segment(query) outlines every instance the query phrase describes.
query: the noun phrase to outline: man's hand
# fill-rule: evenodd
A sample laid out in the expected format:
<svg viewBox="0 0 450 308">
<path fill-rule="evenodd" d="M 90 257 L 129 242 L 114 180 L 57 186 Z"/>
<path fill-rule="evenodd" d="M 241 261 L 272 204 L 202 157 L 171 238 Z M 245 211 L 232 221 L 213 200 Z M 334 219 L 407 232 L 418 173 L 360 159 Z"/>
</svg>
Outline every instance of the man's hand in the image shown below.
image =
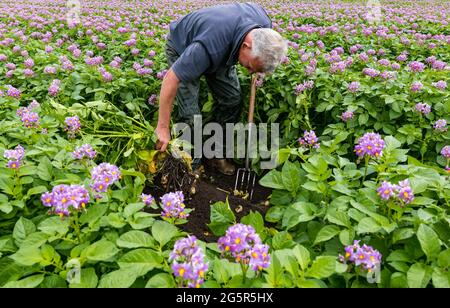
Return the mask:
<svg viewBox="0 0 450 308">
<path fill-rule="evenodd" d="M 155 131 L 156 135 L 158 139 L 156 143 L 156 149 L 161 151 L 162 152 L 166 151 L 168 144 L 170 140 L 170 129 L 167 127 L 160 127 L 158 126 Z"/>
</svg>

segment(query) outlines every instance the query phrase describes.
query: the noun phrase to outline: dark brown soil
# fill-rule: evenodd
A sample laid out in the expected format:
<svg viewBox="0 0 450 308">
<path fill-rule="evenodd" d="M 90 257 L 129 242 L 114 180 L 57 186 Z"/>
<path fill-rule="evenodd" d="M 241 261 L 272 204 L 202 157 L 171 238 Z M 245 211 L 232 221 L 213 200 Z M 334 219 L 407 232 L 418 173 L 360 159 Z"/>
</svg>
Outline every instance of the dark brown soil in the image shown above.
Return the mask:
<svg viewBox="0 0 450 308">
<path fill-rule="evenodd" d="M 207 225 L 210 223 L 210 205 L 218 201 L 224 201 L 228 198 L 229 205 L 239 222 L 242 217 L 250 213 L 251 210 L 260 212 L 264 216 L 268 208 L 266 201 L 271 193 L 271 189 L 263 187 L 256 183 L 254 192 L 252 202 L 243 199 L 233 194 L 235 180 L 235 176 L 229 176 L 223 175 L 216 171 L 206 167 L 205 173 L 196 188 L 196 193 L 185 200 L 186 208 L 195 209 L 191 212 L 186 224 L 178 225 L 181 229 L 189 233 L 206 242 L 214 242 L 218 239 L 209 229 Z M 147 187 L 146 192 L 151 194 L 158 200 L 165 192 L 161 187 Z"/>
</svg>

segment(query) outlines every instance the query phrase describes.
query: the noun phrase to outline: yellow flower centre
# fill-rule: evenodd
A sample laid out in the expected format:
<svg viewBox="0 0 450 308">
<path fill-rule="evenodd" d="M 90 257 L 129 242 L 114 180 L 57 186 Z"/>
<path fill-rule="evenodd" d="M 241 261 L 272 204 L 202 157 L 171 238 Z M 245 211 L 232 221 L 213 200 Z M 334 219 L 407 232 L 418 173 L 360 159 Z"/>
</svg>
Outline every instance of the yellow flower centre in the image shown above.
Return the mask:
<svg viewBox="0 0 450 308">
<path fill-rule="evenodd" d="M 66 197 L 65 199 L 64 197 L 61 201 L 62 203 L 66 203 L 67 201 Z"/>
<path fill-rule="evenodd" d="M 84 202 L 82 203 L 81 204 L 82 208 L 85 208 L 86 204 Z"/>
<path fill-rule="evenodd" d="M 387 188 L 384 192 L 385 195 L 388 195 L 390 192 Z"/>
<path fill-rule="evenodd" d="M 225 251 L 229 251 L 230 249 L 229 245 L 228 247 L 227 245 L 225 248 Z"/>
<path fill-rule="evenodd" d="M 184 276 L 185 270 L 184 268 L 180 268 L 179 270 L 179 274 L 182 278 Z"/>
<path fill-rule="evenodd" d="M 370 259 L 372 261 L 376 260 L 375 259 L 374 256 L 371 256 Z"/>
<path fill-rule="evenodd" d="M 364 255 L 360 255 L 359 257 L 361 260 L 364 259 Z"/>
<path fill-rule="evenodd" d="M 236 238 L 235 241 L 236 244 L 238 244 L 242 241 L 241 240 L 240 238 Z"/>
<path fill-rule="evenodd" d="M 199 276 L 202 277 L 204 277 L 204 271 L 202 270 L 199 271 Z"/>
<path fill-rule="evenodd" d="M 101 183 L 99 186 L 100 191 L 101 190 L 103 189 L 103 185 Z"/>
<path fill-rule="evenodd" d="M 378 151 L 376 154 L 375 152 L 375 156 L 378 157 L 379 155 Z"/>
<path fill-rule="evenodd" d="M 350 257 L 350 253 L 348 251 L 345 255 L 346 258 Z"/>
<path fill-rule="evenodd" d="M 46 203 L 50 203 L 51 199 L 49 198 L 47 198 L 45 199 Z"/>
<path fill-rule="evenodd" d="M 370 150 L 372 147 L 370 146 L 366 147 Z"/>
<path fill-rule="evenodd" d="M 109 182 L 109 178 L 105 178 L 105 182 Z"/>
<path fill-rule="evenodd" d="M 405 192 L 403 193 L 404 197 L 407 197 L 405 198 L 409 197 L 409 194 L 407 192 Z"/>
<path fill-rule="evenodd" d="M 255 252 L 253 252 L 252 255 L 253 258 L 257 258 L 258 256 L 259 255 Z"/>
<path fill-rule="evenodd" d="M 258 265 L 258 270 L 262 271 L 260 270 L 262 270 L 262 266 L 260 265 Z"/>
</svg>

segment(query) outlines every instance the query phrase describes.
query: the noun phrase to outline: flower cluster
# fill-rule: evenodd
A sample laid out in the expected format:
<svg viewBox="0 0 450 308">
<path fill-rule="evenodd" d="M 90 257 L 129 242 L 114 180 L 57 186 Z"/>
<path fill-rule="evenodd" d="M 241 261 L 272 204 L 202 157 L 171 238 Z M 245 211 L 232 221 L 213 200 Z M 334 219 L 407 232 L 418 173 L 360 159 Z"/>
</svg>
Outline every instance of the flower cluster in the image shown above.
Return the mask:
<svg viewBox="0 0 450 308">
<path fill-rule="evenodd" d="M 141 196 L 142 201 L 146 206 L 150 206 L 155 203 L 155 198 L 149 194 L 146 194 L 142 193 Z"/>
<path fill-rule="evenodd" d="M 305 82 L 296 86 L 295 90 L 295 94 L 298 95 L 304 91 L 308 89 L 312 89 L 314 86 L 314 81 L 310 80 L 309 81 L 305 81 Z"/>
<path fill-rule="evenodd" d="M 92 146 L 88 144 L 85 144 L 80 147 L 78 147 L 72 152 L 72 156 L 77 159 L 81 159 L 80 160 L 84 158 L 92 159 L 96 157 L 97 153 L 95 150 L 93 150 Z"/>
<path fill-rule="evenodd" d="M 262 243 L 261 239 L 252 226 L 241 224 L 239 223 L 228 228 L 225 235 L 218 240 L 218 245 L 223 256 L 230 258 L 236 262 L 244 265 L 248 265 L 255 271 L 260 271 L 264 268 L 268 267 L 270 263 L 270 256 L 268 252 L 269 246 Z"/>
<path fill-rule="evenodd" d="M 400 181 L 398 185 L 394 185 L 387 181 L 383 181 L 381 185 L 377 190 L 377 194 L 384 200 L 388 200 L 397 198 L 398 201 L 400 201 L 400 205 L 407 204 L 411 203 L 414 199 L 414 195 L 410 186 L 409 180 L 407 178 L 406 180 Z"/>
<path fill-rule="evenodd" d="M 10 85 L 8 85 L 7 96 L 15 98 L 20 98 L 21 94 L 20 90 Z"/>
<path fill-rule="evenodd" d="M 380 266 L 382 257 L 380 253 L 372 247 L 365 244 L 361 247 L 359 244 L 360 240 L 355 240 L 353 244 L 345 247 L 345 256 L 340 255 L 339 260 L 344 263 L 350 262 L 357 266 L 361 265 L 363 269 L 369 271 L 367 272 L 372 272 L 376 267 Z"/>
<path fill-rule="evenodd" d="M 205 256 L 202 249 L 198 246 L 197 240 L 195 236 L 188 236 L 187 238 L 181 239 L 176 241 L 172 252 L 170 253 L 169 260 L 173 262 L 171 267 L 175 276 L 179 278 L 181 283 L 182 287 L 195 288 L 199 288 L 204 281 L 205 275 L 208 269 L 208 265 L 205 261 Z"/>
<path fill-rule="evenodd" d="M 17 109 L 16 114 L 20 117 L 22 122 L 26 128 L 35 128 L 39 127 L 39 114 L 33 111 L 32 110 L 38 107 L 39 107 L 39 103 L 34 100 L 28 105 L 30 106 L 26 107 L 21 107 Z"/>
<path fill-rule="evenodd" d="M 161 199 L 163 211 L 161 213 L 163 219 L 170 221 L 174 223 L 181 219 L 185 219 L 190 215 L 186 211 L 184 201 L 184 194 L 180 191 L 176 191 L 178 192 L 173 192 L 167 193 L 160 198 Z"/>
<path fill-rule="evenodd" d="M 450 159 L 450 146 L 446 145 L 448 146 L 446 146 L 442 148 L 440 153 L 441 153 L 442 156 L 448 160 Z"/>
<path fill-rule="evenodd" d="M 447 84 L 446 81 L 442 80 L 441 80 L 437 82 L 433 82 L 432 85 L 438 89 L 443 91 L 444 90 L 447 88 Z"/>
<path fill-rule="evenodd" d="M 342 120 L 342 121 L 346 122 L 352 119 L 353 119 L 354 115 L 355 114 L 351 111 L 346 111 L 342 113 L 340 117 Z"/>
<path fill-rule="evenodd" d="M 118 167 L 114 165 L 107 163 L 101 163 L 101 164 L 93 168 L 91 173 L 93 182 L 91 185 L 94 191 L 98 193 L 107 191 L 108 187 L 121 178 L 121 173 Z"/>
<path fill-rule="evenodd" d="M 56 97 L 60 90 L 59 85 L 60 87 L 61 81 L 58 79 L 54 79 L 48 89 L 49 96 Z"/>
<path fill-rule="evenodd" d="M 72 117 L 67 117 L 65 120 L 65 125 L 66 123 L 65 130 L 66 131 L 68 131 L 68 134 L 69 138 L 75 138 L 75 134 L 80 130 L 81 124 L 80 120 L 79 120 L 78 116 L 74 116 Z"/>
<path fill-rule="evenodd" d="M 360 159 L 367 155 L 369 157 L 375 157 L 377 158 L 382 156 L 382 151 L 385 147 L 385 143 L 379 134 L 369 132 L 362 137 L 358 139 L 357 144 L 354 150 L 356 154 Z"/>
<path fill-rule="evenodd" d="M 423 86 L 423 84 L 421 82 L 417 81 L 418 82 L 413 82 L 410 89 L 413 92 L 418 92 L 422 90 Z"/>
<path fill-rule="evenodd" d="M 358 91 L 360 87 L 360 83 L 356 81 L 352 82 L 347 86 L 348 91 L 352 93 L 356 93 Z"/>
<path fill-rule="evenodd" d="M 447 121 L 444 119 L 440 119 L 438 120 L 437 120 L 433 127 L 434 127 L 434 129 L 440 132 L 446 132 L 448 128 L 447 127 Z"/>
<path fill-rule="evenodd" d="M 419 112 L 425 115 L 430 113 L 431 111 L 431 106 L 425 103 L 418 103 L 415 105 L 415 109 Z"/>
<path fill-rule="evenodd" d="M 46 192 L 41 195 L 41 200 L 44 206 L 51 207 L 51 213 L 53 213 L 62 216 L 69 216 L 70 212 L 70 207 L 76 210 L 83 209 L 88 203 L 90 199 L 89 193 L 83 186 L 79 185 L 68 185 L 62 184 L 54 187 L 51 192 Z"/>
<path fill-rule="evenodd" d="M 7 166 L 8 168 L 13 169 L 18 169 L 20 166 L 23 158 L 25 154 L 25 150 L 20 144 L 16 146 L 14 150 L 5 150 L 4 152 L 4 156 L 7 160 L 8 158 Z"/>
<path fill-rule="evenodd" d="M 302 147 L 303 146 L 312 148 L 316 148 L 316 149 L 320 147 L 320 143 L 319 143 L 315 133 L 312 129 L 311 131 L 304 131 L 304 136 L 298 139 L 298 141 Z"/>
</svg>

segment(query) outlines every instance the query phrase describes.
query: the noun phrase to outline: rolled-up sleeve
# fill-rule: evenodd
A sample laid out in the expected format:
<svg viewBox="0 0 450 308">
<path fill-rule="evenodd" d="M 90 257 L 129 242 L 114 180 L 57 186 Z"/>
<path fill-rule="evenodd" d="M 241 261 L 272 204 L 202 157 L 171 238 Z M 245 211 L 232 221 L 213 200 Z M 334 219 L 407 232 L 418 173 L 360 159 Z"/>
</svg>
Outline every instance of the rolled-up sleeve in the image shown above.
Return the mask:
<svg viewBox="0 0 450 308">
<path fill-rule="evenodd" d="M 180 81 L 185 82 L 194 80 L 199 79 L 204 72 L 209 68 L 210 64 L 210 58 L 206 50 L 202 44 L 197 42 L 194 42 L 188 46 L 172 66 L 172 70 Z"/>
</svg>

